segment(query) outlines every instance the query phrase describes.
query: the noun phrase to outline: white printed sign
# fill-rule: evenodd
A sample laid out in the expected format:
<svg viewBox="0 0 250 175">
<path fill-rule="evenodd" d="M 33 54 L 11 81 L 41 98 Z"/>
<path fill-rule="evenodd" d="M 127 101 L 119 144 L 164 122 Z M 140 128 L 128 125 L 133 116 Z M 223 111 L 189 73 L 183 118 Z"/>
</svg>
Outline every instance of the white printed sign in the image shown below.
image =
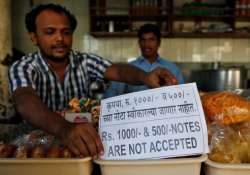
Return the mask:
<svg viewBox="0 0 250 175">
<path fill-rule="evenodd" d="M 104 148 L 104 154 L 101 159 L 108 160 L 127 160 L 138 159 L 161 158 L 182 156 L 207 153 L 208 149 L 207 129 L 204 115 L 197 88 L 195 83 L 171 86 L 137 92 L 105 99 L 101 101 L 101 114 L 99 122 L 99 132 Z"/>
</svg>

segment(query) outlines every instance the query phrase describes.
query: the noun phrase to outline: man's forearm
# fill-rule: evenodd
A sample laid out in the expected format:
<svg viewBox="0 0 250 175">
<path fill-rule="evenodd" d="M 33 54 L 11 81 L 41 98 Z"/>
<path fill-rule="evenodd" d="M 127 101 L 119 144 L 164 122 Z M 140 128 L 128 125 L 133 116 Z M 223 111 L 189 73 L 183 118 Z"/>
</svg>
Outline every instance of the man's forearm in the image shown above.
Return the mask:
<svg viewBox="0 0 250 175">
<path fill-rule="evenodd" d="M 119 63 L 121 64 L 115 64 L 109 67 L 105 73 L 105 78 L 106 78 L 110 80 L 116 81 L 120 81 L 131 84 L 138 85 L 143 84 L 144 82 L 144 80 L 147 74 L 146 72 L 132 65 L 127 64 L 123 64 Z"/>
<path fill-rule="evenodd" d="M 66 121 L 58 114 L 49 110 L 41 101 L 37 95 L 35 94 L 31 88 L 23 88 L 19 90 L 17 90 L 14 94 L 14 101 L 17 109 L 24 119 L 33 126 L 37 128 L 39 128 L 47 132 L 56 136 L 59 136 L 61 131 L 63 130 L 62 128 L 66 127 L 69 123 Z"/>
</svg>

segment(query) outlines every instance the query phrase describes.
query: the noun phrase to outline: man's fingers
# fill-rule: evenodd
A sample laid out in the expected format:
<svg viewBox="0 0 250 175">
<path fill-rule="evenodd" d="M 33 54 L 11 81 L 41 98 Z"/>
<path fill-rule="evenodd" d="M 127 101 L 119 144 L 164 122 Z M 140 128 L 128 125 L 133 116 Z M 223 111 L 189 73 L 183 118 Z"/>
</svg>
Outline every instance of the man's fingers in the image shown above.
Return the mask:
<svg viewBox="0 0 250 175">
<path fill-rule="evenodd" d="M 160 79 L 163 79 L 161 85 L 174 85 L 178 84 L 178 81 L 174 76 L 170 75 L 166 75 L 168 76 L 164 76 L 164 77 Z"/>
<path fill-rule="evenodd" d="M 85 129 L 87 129 L 89 134 L 90 134 L 94 141 L 96 146 L 97 152 L 97 154 L 99 154 L 103 152 L 103 147 L 100 137 L 96 131 L 94 127 L 90 126 L 92 127 L 88 127 Z"/>
<path fill-rule="evenodd" d="M 82 156 L 86 157 L 90 155 L 87 147 L 85 141 L 83 141 L 83 140 L 79 138 L 80 139 L 75 140 L 74 142 L 75 148 L 76 146 L 81 155 L 84 155 Z"/>
<path fill-rule="evenodd" d="M 96 156 L 98 154 L 97 149 L 97 148 L 94 138 L 90 135 L 88 131 L 86 129 L 86 132 L 82 133 L 81 137 L 84 142 L 86 143 L 86 148 L 87 146 L 88 152 L 89 152 L 91 156 Z"/>
<path fill-rule="evenodd" d="M 160 74 L 160 78 L 163 79 L 164 82 L 161 82 L 166 84 L 160 84 L 163 85 L 174 85 L 178 84 L 178 81 L 174 75 L 169 71 L 165 69 L 162 69 Z"/>
<path fill-rule="evenodd" d="M 170 85 L 174 85 L 178 84 L 178 81 L 172 73 L 166 69 L 162 68 L 158 68 L 156 69 L 149 74 L 147 81 L 147 85 L 153 88 L 156 88 L 161 86 Z"/>
<path fill-rule="evenodd" d="M 85 123 L 83 124 L 71 124 L 61 137 L 63 142 L 64 143 L 69 147 L 71 151 L 75 153 L 77 155 L 90 156 L 90 155 L 94 157 L 103 152 L 103 147 L 99 136 L 97 132 L 94 127 L 90 124 L 89 123 Z"/>
<path fill-rule="evenodd" d="M 76 155 L 80 155 L 80 152 L 77 147 L 74 146 L 73 142 L 71 142 L 68 146 L 69 150 L 71 151 Z"/>
</svg>

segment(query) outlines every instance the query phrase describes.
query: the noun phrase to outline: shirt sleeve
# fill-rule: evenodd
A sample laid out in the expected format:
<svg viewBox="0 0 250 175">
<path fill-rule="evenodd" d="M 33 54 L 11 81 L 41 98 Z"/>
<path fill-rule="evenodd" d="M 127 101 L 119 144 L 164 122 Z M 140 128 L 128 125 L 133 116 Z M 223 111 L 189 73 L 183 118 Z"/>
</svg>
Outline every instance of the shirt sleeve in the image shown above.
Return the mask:
<svg viewBox="0 0 250 175">
<path fill-rule="evenodd" d="M 104 59 L 101 57 L 97 55 L 92 54 L 88 54 L 87 59 L 87 70 L 89 74 L 90 80 L 93 81 L 103 81 L 104 77 L 104 74 L 107 68 L 112 65 L 112 62 L 108 60 Z"/>
<path fill-rule="evenodd" d="M 104 98 L 107 98 L 116 96 L 121 95 L 125 93 L 125 88 L 126 84 L 121 82 L 111 81 L 109 86 L 107 90 L 106 90 L 104 94 Z"/>
<path fill-rule="evenodd" d="M 34 70 L 31 65 L 32 64 L 29 64 L 25 61 L 20 60 L 20 61 L 14 63 L 10 68 L 8 74 L 9 81 L 9 85 L 10 93 L 13 93 L 17 88 L 22 87 L 32 86 L 35 90 L 35 87 L 33 81 L 36 75 Z"/>
<path fill-rule="evenodd" d="M 178 81 L 179 84 L 184 84 L 185 83 L 184 80 L 183 76 L 180 70 L 179 69 L 176 76 L 178 77 L 176 77 Z"/>
<path fill-rule="evenodd" d="M 169 70 L 177 79 L 179 84 L 183 84 L 185 83 L 184 80 L 183 75 L 179 67 L 175 64 L 171 62 L 167 61 L 166 60 L 164 65 L 163 63 L 163 67 Z"/>
</svg>

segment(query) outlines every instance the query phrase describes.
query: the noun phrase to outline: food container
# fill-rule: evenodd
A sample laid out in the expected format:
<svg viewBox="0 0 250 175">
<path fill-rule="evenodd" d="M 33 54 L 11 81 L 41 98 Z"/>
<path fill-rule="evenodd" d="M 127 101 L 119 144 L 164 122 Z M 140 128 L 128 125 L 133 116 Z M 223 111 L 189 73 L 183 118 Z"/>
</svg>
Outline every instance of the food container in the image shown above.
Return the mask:
<svg viewBox="0 0 250 175">
<path fill-rule="evenodd" d="M 205 175 L 239 175 L 250 175 L 250 164 L 241 164 L 223 163 L 219 163 L 212 161 L 208 159 L 205 163 Z"/>
<path fill-rule="evenodd" d="M 153 175 L 151 174 L 158 175 L 167 175 L 165 174 L 174 175 L 182 175 L 186 174 L 191 175 L 200 175 L 201 163 L 201 162 L 205 161 L 207 157 L 206 155 L 202 155 L 202 156 L 190 158 L 173 158 L 169 159 L 151 160 L 118 160 L 120 161 L 112 160 L 95 160 L 95 163 L 99 164 L 101 168 L 102 175 Z"/>
<path fill-rule="evenodd" d="M 69 159 L 62 159 L 64 158 L 56 159 L 20 159 L 8 158 L 0 159 L 0 174 L 5 175 L 91 175 L 92 169 L 92 162 L 90 157 L 86 158 L 78 159 L 75 158 Z"/>
<path fill-rule="evenodd" d="M 226 68 L 210 69 L 195 70 L 191 72 L 191 81 L 196 82 L 199 90 L 204 91 L 210 92 L 213 91 L 232 90 L 237 89 L 245 89 L 247 86 L 247 71 L 248 70 L 243 67 L 230 67 Z"/>
</svg>

